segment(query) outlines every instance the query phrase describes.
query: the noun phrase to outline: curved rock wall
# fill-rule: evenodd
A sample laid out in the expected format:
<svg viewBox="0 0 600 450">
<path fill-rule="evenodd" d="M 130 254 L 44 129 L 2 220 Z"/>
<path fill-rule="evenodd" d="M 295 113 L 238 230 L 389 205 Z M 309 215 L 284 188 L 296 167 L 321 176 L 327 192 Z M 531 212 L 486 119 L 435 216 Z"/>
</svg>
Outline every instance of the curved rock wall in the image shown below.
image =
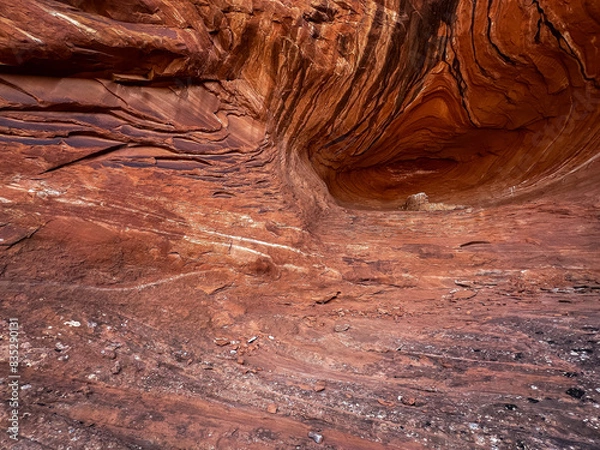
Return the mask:
<svg viewBox="0 0 600 450">
<path fill-rule="evenodd" d="M 293 71 L 308 79 L 298 84 L 308 93 L 303 97 L 297 89 L 291 89 L 298 99 L 276 117 L 279 125 L 288 131 L 292 149 L 306 154 L 335 197 L 345 202 L 382 207 L 397 207 L 411 194 L 424 191 L 440 201 L 473 204 L 509 196 L 525 188 L 540 187 L 593 158 L 598 153 L 597 126 L 600 101 L 597 76 L 598 45 L 591 37 L 599 33 L 598 23 L 587 13 L 588 3 L 570 4 L 568 11 L 558 3 L 502 2 L 421 2 L 416 8 L 409 2 L 390 2 L 375 9 L 367 36 L 352 49 L 355 60 L 344 58 L 338 46 L 336 67 L 347 69 L 314 76 L 312 52 L 308 52 L 309 69 Z"/>
<path fill-rule="evenodd" d="M 277 146 L 287 184 L 295 185 L 298 197 L 314 196 L 319 184 L 311 180 L 313 171 L 324 181 L 335 198 L 342 203 L 396 209 L 413 193 L 424 191 L 435 201 L 474 204 L 508 197 L 527 188 L 544 186 L 596 156 L 598 149 L 597 128 L 600 101 L 598 75 L 600 68 L 597 36 L 600 32 L 597 7 L 591 0 L 570 2 L 568 7 L 558 1 L 311 1 L 294 2 L 256 1 L 159 1 L 97 2 L 73 0 L 64 2 L 32 1 L 0 6 L 4 22 L 0 53 L 5 72 L 86 78 L 112 78 L 116 83 L 176 87 L 217 82 L 218 97 L 232 103 L 238 114 L 248 114 L 266 123 L 271 142 Z"/>
</svg>

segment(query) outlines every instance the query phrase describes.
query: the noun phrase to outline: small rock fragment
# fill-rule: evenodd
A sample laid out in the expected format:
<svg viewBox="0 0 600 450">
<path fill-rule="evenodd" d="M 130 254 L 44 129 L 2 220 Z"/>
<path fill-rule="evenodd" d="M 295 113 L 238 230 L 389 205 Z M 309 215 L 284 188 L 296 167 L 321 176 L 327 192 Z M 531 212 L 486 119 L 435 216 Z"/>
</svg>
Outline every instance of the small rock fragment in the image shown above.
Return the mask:
<svg viewBox="0 0 600 450">
<path fill-rule="evenodd" d="M 411 195 L 407 199 L 403 207 L 404 210 L 411 211 L 418 211 L 425 210 L 427 205 L 429 204 L 428 196 L 423 192 Z"/>
<path fill-rule="evenodd" d="M 187 361 L 189 357 L 190 356 L 188 352 L 183 350 L 176 350 L 172 352 L 172 355 L 175 360 L 179 362 Z"/>
<path fill-rule="evenodd" d="M 311 431 L 308 433 L 308 437 L 318 444 L 322 443 L 323 441 L 323 437 L 321 434 Z"/>
<path fill-rule="evenodd" d="M 120 373 L 122 369 L 121 365 L 119 361 L 116 361 L 112 368 L 111 369 L 111 373 L 114 375 L 116 375 Z"/>
<path fill-rule="evenodd" d="M 278 410 L 278 408 L 276 404 L 272 403 L 270 404 L 269 404 L 267 408 L 267 412 L 271 414 L 276 414 Z"/>
<path fill-rule="evenodd" d="M 411 406 L 415 406 L 417 401 L 416 400 L 414 397 L 402 397 L 401 401 L 404 405 Z"/>
<path fill-rule="evenodd" d="M 254 336 L 250 338 L 247 342 L 249 344 L 250 344 L 256 341 L 259 338 L 256 336 Z"/>
<path fill-rule="evenodd" d="M 335 324 L 334 331 L 337 332 L 342 332 L 347 331 L 350 327 L 350 325 L 348 324 L 337 324 L 336 326 Z"/>
<path fill-rule="evenodd" d="M 55 346 L 55 350 L 58 352 L 60 352 L 69 349 L 69 347 L 68 346 L 63 344 L 60 342 L 56 342 Z"/>
<path fill-rule="evenodd" d="M 453 293 L 452 294 L 452 300 L 456 301 L 459 300 L 468 300 L 476 296 L 478 292 L 476 291 L 465 289 L 461 289 L 463 290 L 458 290 Z"/>
<path fill-rule="evenodd" d="M 378 398 L 378 403 L 384 406 L 391 408 L 395 406 L 395 403 L 391 401 L 383 400 L 385 399 Z"/>
<path fill-rule="evenodd" d="M 466 209 L 466 207 L 462 205 L 453 205 L 441 203 L 430 203 L 428 197 L 425 192 L 421 192 L 416 194 L 411 195 L 407 198 L 405 202 L 400 208 L 401 210 L 410 211 L 444 211 L 462 209 Z"/>
<path fill-rule="evenodd" d="M 107 348 L 100 351 L 101 355 L 106 358 L 109 359 L 113 360 L 116 359 L 117 355 L 115 351 L 109 348 Z"/>
<path fill-rule="evenodd" d="M 333 300 L 337 298 L 342 293 L 339 291 L 335 292 L 333 292 L 320 297 L 314 297 L 313 300 L 316 304 L 326 304 Z"/>
<path fill-rule="evenodd" d="M 317 382 L 313 387 L 313 391 L 316 392 L 322 392 L 326 387 L 325 383 L 321 382 Z"/>
<path fill-rule="evenodd" d="M 219 346 L 222 347 L 230 344 L 230 343 L 229 339 L 220 337 L 214 339 L 214 343 Z"/>
</svg>

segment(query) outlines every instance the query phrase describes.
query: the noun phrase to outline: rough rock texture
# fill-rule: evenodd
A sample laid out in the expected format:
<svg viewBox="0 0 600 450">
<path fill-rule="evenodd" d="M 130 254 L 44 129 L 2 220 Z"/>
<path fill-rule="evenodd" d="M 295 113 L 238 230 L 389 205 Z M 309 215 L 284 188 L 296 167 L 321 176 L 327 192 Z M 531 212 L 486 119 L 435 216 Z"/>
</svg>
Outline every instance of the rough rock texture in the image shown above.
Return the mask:
<svg viewBox="0 0 600 450">
<path fill-rule="evenodd" d="M 600 9 L 594 0 L 496 0 L 318 1 L 10 0 L 0 3 L 0 308 L 3 319 L 20 319 L 20 441 L 0 435 L 1 448 L 30 449 L 236 449 L 293 448 L 365 449 L 398 448 L 596 449 L 600 444 L 600 303 Z M 8 321 L 1 330 L 1 364 L 8 370 Z M 7 423 L 8 406 L 0 411 L 2 423 Z M 409 207 L 420 192 L 426 201 Z"/>
</svg>

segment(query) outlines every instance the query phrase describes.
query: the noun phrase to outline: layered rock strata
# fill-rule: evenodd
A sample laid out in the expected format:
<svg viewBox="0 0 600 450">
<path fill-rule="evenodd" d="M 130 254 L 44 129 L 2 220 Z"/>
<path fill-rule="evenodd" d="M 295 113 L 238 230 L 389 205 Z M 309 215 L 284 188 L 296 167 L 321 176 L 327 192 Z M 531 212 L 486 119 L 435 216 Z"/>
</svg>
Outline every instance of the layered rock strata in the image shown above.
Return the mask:
<svg viewBox="0 0 600 450">
<path fill-rule="evenodd" d="M 425 191 L 436 200 L 481 203 L 559 179 L 597 155 L 596 126 L 598 119 L 598 45 L 594 39 L 600 28 L 592 2 L 571 2 L 568 9 L 558 2 L 461 2 L 456 1 L 294 2 L 86 2 L 29 2 L 19 5 L 3 4 L 4 34 L 0 56 L 8 73 L 67 77 L 65 83 L 85 83 L 82 79 L 100 79 L 126 91 L 128 85 L 144 86 L 150 91 L 193 91 L 207 86 L 239 114 L 249 115 L 266 125 L 270 138 L 284 162 L 283 171 L 301 194 L 312 170 L 324 181 L 333 197 L 344 203 L 375 207 L 397 207 L 415 192 Z M 77 109 L 106 106 L 98 98 L 79 104 L 79 99 L 53 98 L 48 105 L 63 100 Z M 7 106 L 32 104 L 8 92 Z M 181 99 L 148 98 L 181 109 Z M 20 89 L 14 80 L 5 79 L 5 89 Z M 191 147 L 174 146 L 170 149 L 183 153 Z M 138 143 L 128 135 L 123 144 Z M 71 92 L 81 90 L 73 84 Z"/>
<path fill-rule="evenodd" d="M 3 318 L 17 318 L 21 327 L 20 442 L 0 439 L 15 448 L 311 448 L 582 448 L 598 448 L 598 291 L 600 287 L 599 166 L 600 11 L 593 1 L 338 0 L 306 1 L 29 0 L 0 3 L 0 309 Z M 2 363 L 8 368 L 8 324 L 2 321 Z"/>
</svg>

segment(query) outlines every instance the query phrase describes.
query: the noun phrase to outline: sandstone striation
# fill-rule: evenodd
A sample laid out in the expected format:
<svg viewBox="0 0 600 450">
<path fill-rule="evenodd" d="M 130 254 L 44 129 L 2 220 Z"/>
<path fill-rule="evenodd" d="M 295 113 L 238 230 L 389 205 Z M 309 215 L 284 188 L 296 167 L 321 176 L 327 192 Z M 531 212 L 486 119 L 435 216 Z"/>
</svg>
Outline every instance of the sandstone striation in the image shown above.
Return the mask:
<svg viewBox="0 0 600 450">
<path fill-rule="evenodd" d="M 0 311 L 20 322 L 20 441 L 1 435 L 2 448 L 170 449 L 377 448 L 598 448 L 600 281 L 600 9 L 594 0 L 473 1 L 459 0 L 6 0 L 0 8 Z M 8 321 L 1 322 L 1 361 L 8 368 Z"/>
</svg>

